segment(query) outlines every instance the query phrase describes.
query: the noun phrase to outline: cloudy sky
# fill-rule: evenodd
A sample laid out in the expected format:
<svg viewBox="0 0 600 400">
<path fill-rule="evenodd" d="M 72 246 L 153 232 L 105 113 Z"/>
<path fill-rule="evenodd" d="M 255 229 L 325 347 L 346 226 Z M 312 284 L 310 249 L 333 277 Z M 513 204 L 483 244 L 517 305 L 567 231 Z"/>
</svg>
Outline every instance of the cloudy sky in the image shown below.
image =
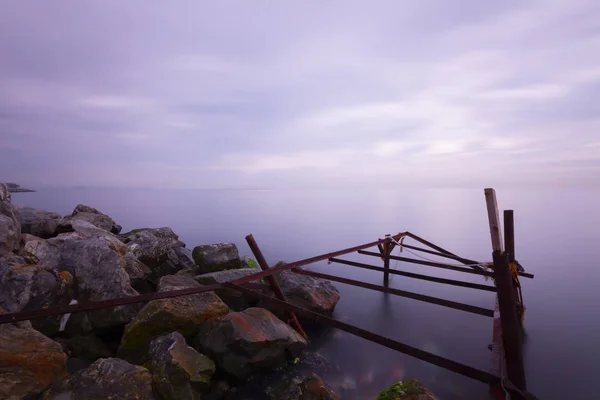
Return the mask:
<svg viewBox="0 0 600 400">
<path fill-rule="evenodd" d="M 450 186 L 523 184 L 600 185 L 600 4 L 599 0 L 417 1 L 274 1 L 270 0 L 230 1 L 25 1 L 5 0 L 0 10 L 0 180 L 12 180 L 32 186 L 118 186 L 202 188 L 340 186 L 371 184 Z"/>
</svg>

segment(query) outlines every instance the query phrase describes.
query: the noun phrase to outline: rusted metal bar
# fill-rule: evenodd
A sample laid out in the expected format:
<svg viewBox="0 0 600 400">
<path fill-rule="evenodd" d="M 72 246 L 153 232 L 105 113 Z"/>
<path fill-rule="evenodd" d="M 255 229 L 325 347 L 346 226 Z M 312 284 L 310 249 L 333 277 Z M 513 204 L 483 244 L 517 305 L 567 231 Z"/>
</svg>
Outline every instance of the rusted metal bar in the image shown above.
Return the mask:
<svg viewBox="0 0 600 400">
<path fill-rule="evenodd" d="M 457 256 L 442 253 L 426 249 L 419 247 L 406 244 L 402 243 L 402 247 L 430 254 L 437 256 L 455 260 L 467 265 L 475 264 L 479 263 L 477 261 L 464 258 Z"/>
<path fill-rule="evenodd" d="M 430 242 L 414 234 L 409 232 L 405 232 L 405 235 L 425 245 L 438 251 L 439 252 L 447 255 L 456 256 L 456 254 L 452 253 L 449 251 Z"/>
<path fill-rule="evenodd" d="M 449 279 L 435 277 L 398 270 L 390 269 L 389 274 L 404 276 L 443 284 L 446 284 L 463 287 L 488 291 L 492 292 L 496 292 L 496 287 L 491 285 L 485 285 Z M 372 265 L 336 258 L 331 258 L 329 261 L 342 264 L 375 271 L 385 272 L 384 268 L 378 267 Z"/>
<path fill-rule="evenodd" d="M 242 284 L 254 281 L 265 277 L 272 274 L 296 268 L 317 262 L 327 260 L 330 258 L 339 256 L 359 251 L 360 250 L 376 246 L 391 240 L 388 238 L 382 239 L 373 242 L 328 253 L 305 259 L 291 263 L 271 268 L 267 271 L 259 272 L 233 281 L 230 283 L 238 284 Z M 403 232 L 391 237 L 396 241 L 405 235 Z"/>
<path fill-rule="evenodd" d="M 440 263 L 433 262 L 422 260 L 418 260 L 404 257 L 396 256 L 390 256 L 390 259 L 395 260 L 422 265 L 451 270 L 484 276 L 493 277 L 494 273 L 491 271 L 478 270 L 474 270 L 469 268 L 456 266 Z M 364 255 L 380 257 L 380 254 L 373 252 L 363 250 L 359 250 L 358 253 Z M 534 278 L 533 274 L 519 272 L 518 275 L 522 277 L 529 278 Z"/>
<path fill-rule="evenodd" d="M 384 277 L 383 282 L 385 287 L 389 287 L 389 280 L 390 260 L 390 256 L 392 251 L 395 246 L 395 242 L 389 241 L 381 245 L 380 249 L 384 262 Z M 386 238 L 392 237 L 390 235 L 386 235 Z"/>
<path fill-rule="evenodd" d="M 442 306 L 488 317 L 493 317 L 493 310 L 447 300 L 420 294 L 397 289 L 389 288 L 382 286 L 371 284 L 349 279 L 316 272 L 297 269 L 292 270 L 298 274 L 305 275 L 337 282 L 373 290 L 425 302 Z"/>
<path fill-rule="evenodd" d="M 321 323 L 341 330 L 399 352 L 467 377 L 483 383 L 501 387 L 501 380 L 498 376 L 440 356 L 405 344 L 363 329 L 311 311 L 301 307 L 284 302 L 264 294 L 235 285 L 227 282 L 225 286 L 230 287 L 243 293 L 260 299 L 284 310 L 292 311 L 297 314 Z M 527 400 L 509 384 L 504 385 L 511 393 L 514 399 Z"/>
<path fill-rule="evenodd" d="M 164 292 L 160 292 L 107 300 L 69 305 L 59 306 L 37 310 L 14 313 L 9 313 L 0 315 L 0 324 L 34 319 L 44 317 L 55 316 L 70 313 L 93 310 L 138 303 L 162 299 L 195 294 L 213 291 L 222 287 L 221 284 L 213 284 L 205 286 Z"/>
<path fill-rule="evenodd" d="M 269 266 L 252 234 L 246 236 L 246 240 L 259 265 L 263 271 L 269 271 Z M 266 277 L 273 292 L 278 299 L 285 302 L 286 300 L 285 296 L 279 284 L 273 275 L 270 275 Z M 296 316 L 292 311 L 288 311 L 290 325 L 301 335 L 306 339 L 308 338 Z"/>
<path fill-rule="evenodd" d="M 514 383 L 519 390 L 526 390 L 526 383 L 523 359 L 523 354 L 520 325 L 517 310 L 517 306 L 513 284 L 513 278 L 509 264 L 509 256 L 505 253 L 502 254 L 496 251 L 493 254 L 495 269 L 495 281 L 498 291 L 498 300 L 500 315 L 500 319 L 502 330 L 502 339 L 506 364 L 508 379 Z"/>
</svg>

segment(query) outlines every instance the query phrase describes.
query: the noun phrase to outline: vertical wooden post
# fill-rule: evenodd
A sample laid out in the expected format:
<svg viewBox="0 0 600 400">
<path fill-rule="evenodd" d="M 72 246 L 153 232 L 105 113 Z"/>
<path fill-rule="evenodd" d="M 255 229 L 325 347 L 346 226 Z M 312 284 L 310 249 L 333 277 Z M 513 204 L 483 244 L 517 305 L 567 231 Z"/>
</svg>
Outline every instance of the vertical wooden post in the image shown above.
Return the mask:
<svg viewBox="0 0 600 400">
<path fill-rule="evenodd" d="M 509 263 L 509 256 L 505 253 L 494 252 L 493 255 L 495 271 L 494 272 L 495 282 L 497 289 L 498 302 L 500 313 L 500 319 L 502 331 L 502 340 L 506 363 L 507 377 L 519 390 L 526 391 L 526 384 L 523 357 L 520 325 L 517 310 L 513 279 Z"/>
<path fill-rule="evenodd" d="M 245 237 L 250 248 L 262 270 L 265 271 L 269 270 L 269 266 L 253 236 L 251 234 Z M 278 300 L 287 301 L 277 281 L 273 275 L 266 276 L 270 286 Z M 286 311 L 290 319 L 290 323 L 295 330 L 307 340 L 307 336 L 302 328 L 295 314 L 290 311 Z"/>
<path fill-rule="evenodd" d="M 501 253 L 505 250 L 502 242 L 502 231 L 500 226 L 500 222 L 499 211 L 496 196 L 495 190 L 491 188 L 484 189 L 486 201 L 492 244 L 493 251 Z"/>
<path fill-rule="evenodd" d="M 379 248 L 382 254 L 384 262 L 384 278 L 383 282 L 385 287 L 389 287 L 389 278 L 390 260 L 390 256 L 395 246 L 395 242 L 392 242 L 390 233 L 385 235 L 386 239 L 390 239 L 384 243 Z"/>
<path fill-rule="evenodd" d="M 504 210 L 504 232 L 505 250 L 509 257 L 509 261 L 512 263 L 516 262 L 515 253 L 515 247 L 514 224 L 514 214 L 513 210 Z"/>
</svg>

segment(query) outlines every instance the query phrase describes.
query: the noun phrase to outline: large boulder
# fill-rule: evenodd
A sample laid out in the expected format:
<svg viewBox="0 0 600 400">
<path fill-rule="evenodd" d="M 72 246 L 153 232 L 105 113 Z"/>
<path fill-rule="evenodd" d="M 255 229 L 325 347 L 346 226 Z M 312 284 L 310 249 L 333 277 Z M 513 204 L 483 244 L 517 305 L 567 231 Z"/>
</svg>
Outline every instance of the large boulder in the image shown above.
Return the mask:
<svg viewBox="0 0 600 400">
<path fill-rule="evenodd" d="M 97 227 L 106 231 L 116 234 L 120 233 L 122 227 L 116 223 L 111 217 L 102 213 L 96 209 L 85 205 L 79 204 L 75 208 L 71 215 L 65 217 L 64 225 L 68 226 L 69 223 L 74 220 L 82 220 L 88 222 Z M 69 229 L 63 226 L 63 229 Z"/>
<path fill-rule="evenodd" d="M 137 364 L 143 364 L 148 358 L 149 343 L 156 338 L 174 331 L 179 332 L 189 340 L 194 337 L 205 322 L 213 318 L 225 315 L 230 311 L 227 306 L 213 291 L 196 294 L 169 298 L 151 301 L 144 306 L 137 315 L 126 327 L 117 353 L 119 357 Z M 201 286 L 191 278 L 179 275 L 162 277 L 157 288 L 161 292 Z"/>
<path fill-rule="evenodd" d="M 121 240 L 125 243 L 128 252 L 150 269 L 151 274 L 146 278 L 155 285 L 162 276 L 174 274 L 182 269 L 194 266 L 190 251 L 184 247 L 186 245 L 179 240 L 177 235 L 168 227 L 152 228 L 139 229 L 120 235 Z"/>
<path fill-rule="evenodd" d="M 72 298 L 72 290 L 73 278 L 68 271 L 59 272 L 54 269 L 37 265 L 21 265 L 13 267 L 0 277 L 0 307 L 9 312 L 33 311 L 55 305 L 68 305 Z M 49 336 L 56 334 L 60 327 L 61 316 L 32 319 L 33 328 Z"/>
<path fill-rule="evenodd" d="M 49 238 L 57 235 L 57 228 L 63 221 L 62 216 L 56 213 L 46 211 L 42 209 L 37 209 L 32 207 L 22 206 L 15 206 L 15 213 L 21 225 L 21 233 L 26 234 L 31 234 L 43 238 Z"/>
<path fill-rule="evenodd" d="M 261 271 L 258 269 L 245 268 L 247 269 L 240 269 L 226 270 L 199 275 L 195 276 L 194 279 L 199 283 L 203 285 L 208 285 L 212 284 L 230 282 Z M 241 311 L 257 304 L 258 302 L 255 297 L 249 296 L 237 290 L 229 288 L 223 288 L 215 290 L 215 292 L 232 310 Z M 260 283 L 260 279 L 259 281 L 253 283 Z"/>
<path fill-rule="evenodd" d="M 291 271 L 284 271 L 274 275 L 282 290 L 285 296 L 287 301 L 293 304 L 324 315 L 331 315 L 340 299 L 339 293 L 335 286 L 329 281 L 305 275 L 296 274 Z M 279 316 L 283 316 L 284 312 L 279 308 L 266 303 L 265 307 L 272 311 Z M 279 263 L 276 265 L 283 265 L 283 263 Z"/>
<path fill-rule="evenodd" d="M 0 398 L 9 400 L 13 399 L 34 398 L 53 384 L 62 381 L 67 373 L 66 364 L 67 358 L 60 345 L 36 330 L 32 329 L 30 324 L 26 323 L 0 325 Z M 0 314 L 4 312 L 0 308 Z"/>
<path fill-rule="evenodd" d="M 6 185 L 0 182 L 0 253 L 17 251 L 20 247 L 21 237 L 21 226 L 15 214 L 13 205 L 11 203 L 11 195 Z"/>
<path fill-rule="evenodd" d="M 106 231 L 82 220 L 74 220 L 72 224 L 74 231 L 62 234 L 50 239 L 33 239 L 26 242 L 22 252 L 25 259 L 29 262 L 64 271 L 68 271 L 74 278 L 74 298 L 81 302 L 97 301 L 139 295 L 130 283 L 130 278 L 127 272 L 133 259 L 127 257 L 127 248 L 118 238 Z M 88 319 L 94 328 L 102 328 L 125 324 L 133 318 L 139 309 L 139 305 L 127 305 L 87 312 Z"/>
<path fill-rule="evenodd" d="M 194 341 L 194 347 L 214 360 L 220 368 L 236 378 L 243 379 L 254 373 L 283 365 L 291 357 L 297 357 L 306 346 L 307 342 L 304 338 L 266 309 L 256 308 L 249 308 L 244 311 L 232 313 L 222 317 L 210 320 L 203 325 Z"/>
<path fill-rule="evenodd" d="M 64 399 L 75 400 L 104 400 L 108 399 L 131 400 L 153 400 L 151 373 L 145 368 L 133 365 L 123 360 L 115 358 L 105 358 L 98 360 L 85 369 L 78 371 L 67 379 L 44 394 L 43 400 L 60 400 Z"/>
<path fill-rule="evenodd" d="M 422 383 L 415 379 L 409 379 L 407 380 L 399 381 L 380 393 L 377 398 L 377 400 L 437 400 L 437 397 L 426 388 Z"/>
<path fill-rule="evenodd" d="M 200 274 L 219 271 L 229 269 L 238 269 L 242 267 L 241 260 L 236 245 L 232 243 L 220 243 L 218 244 L 204 245 L 196 246 L 192 252 L 193 259 L 198 267 L 198 271 Z"/>
<path fill-rule="evenodd" d="M 215 371 L 215 363 L 204 355 L 187 345 L 185 338 L 178 332 L 173 332 L 153 340 L 150 345 L 150 354 L 152 361 L 152 371 L 154 384 L 157 390 L 165 400 L 200 400 L 202 392 L 206 392 L 210 386 L 211 379 Z"/>
</svg>

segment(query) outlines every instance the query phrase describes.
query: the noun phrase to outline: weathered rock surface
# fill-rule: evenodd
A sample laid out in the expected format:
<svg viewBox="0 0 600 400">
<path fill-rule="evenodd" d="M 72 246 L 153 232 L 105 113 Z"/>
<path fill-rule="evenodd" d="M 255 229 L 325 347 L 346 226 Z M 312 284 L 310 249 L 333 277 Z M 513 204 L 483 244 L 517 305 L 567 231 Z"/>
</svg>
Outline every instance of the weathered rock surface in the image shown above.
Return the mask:
<svg viewBox="0 0 600 400">
<path fill-rule="evenodd" d="M 92 334 L 91 335 L 77 336 L 72 338 L 67 341 L 67 348 L 71 356 L 91 361 L 95 361 L 101 358 L 109 358 L 114 357 L 114 352 L 100 339 Z"/>
<path fill-rule="evenodd" d="M 227 314 L 229 309 L 214 292 L 207 292 L 187 296 L 183 296 L 151 301 L 142 308 L 136 317 L 126 327 L 118 352 L 118 357 L 123 358 L 133 363 L 142 364 L 148 359 L 148 351 L 150 342 L 156 338 L 174 331 L 179 332 L 188 339 L 193 338 L 205 322 L 213 318 Z M 177 275 L 162 277 L 158 286 L 158 291 L 176 290 L 201 286 L 190 277 Z"/>
<path fill-rule="evenodd" d="M 62 381 L 67 373 L 66 366 L 67 356 L 63 352 L 60 345 L 32 328 L 30 324 L 8 324 L 0 325 L 0 398 L 9 400 L 33 397 L 41 393 L 54 383 Z M 0 308 L 0 314 L 4 312 Z"/>
<path fill-rule="evenodd" d="M 296 274 L 290 271 L 284 271 L 275 275 L 275 276 L 285 296 L 287 301 L 293 304 L 324 315 L 331 315 L 340 299 L 339 292 L 330 281 L 303 275 Z M 283 315 L 282 311 L 269 305 L 264 306 L 278 315 Z M 281 262 L 276 265 L 282 265 Z"/>
<path fill-rule="evenodd" d="M 380 393 L 377 398 L 377 400 L 437 400 L 437 397 L 426 388 L 422 383 L 415 379 L 409 379 L 407 380 L 399 381 Z"/>
<path fill-rule="evenodd" d="M 185 338 L 179 332 L 174 332 L 153 340 L 150 345 L 150 354 L 152 361 L 153 380 L 157 390 L 165 400 L 200 400 L 202 392 L 206 392 L 209 388 L 211 379 L 215 371 L 215 363 L 204 355 L 187 345 Z"/>
<path fill-rule="evenodd" d="M 219 271 L 195 276 L 194 278 L 199 284 L 206 285 L 228 282 L 256 273 L 261 271 L 258 269 L 253 269 L 248 268 L 244 269 L 236 269 Z M 224 288 L 214 291 L 232 310 L 241 311 L 257 304 L 258 302 L 255 297 L 249 296 L 234 289 L 227 288 Z M 258 283 L 261 281 L 257 281 L 254 283 Z"/>
<path fill-rule="evenodd" d="M 64 218 L 64 222 L 63 225 L 67 225 L 74 220 L 82 220 L 88 222 L 97 227 L 106 231 L 116 234 L 120 233 L 122 227 L 116 223 L 111 217 L 102 213 L 96 209 L 85 205 L 79 204 L 75 208 L 71 215 Z"/>
<path fill-rule="evenodd" d="M 340 399 L 323 381 L 317 374 L 304 375 L 284 374 L 277 380 L 273 381 L 265 388 L 265 393 L 270 400 L 279 400 L 283 399 L 290 400 L 338 400 Z"/>
<path fill-rule="evenodd" d="M 213 319 L 204 324 L 194 341 L 194 347 L 214 360 L 218 366 L 228 373 L 238 378 L 243 379 L 256 372 L 285 364 L 288 357 L 297 357 L 307 344 L 306 340 L 290 327 L 267 310 L 259 308 L 250 308 L 244 311 L 232 313 L 222 317 Z"/>
<path fill-rule="evenodd" d="M 178 238 L 171 228 L 165 227 L 160 228 L 149 228 L 133 230 L 120 236 L 122 241 L 127 246 L 127 251 L 150 269 L 151 273 L 146 279 L 156 284 L 162 276 L 173 274 L 184 268 L 193 267 L 193 263 L 190 252 Z"/>
<path fill-rule="evenodd" d="M 193 249 L 192 254 L 193 258 L 200 274 L 225 270 L 230 269 L 238 269 L 242 267 L 241 260 L 236 245 L 232 243 L 218 243 L 220 244 L 204 245 L 197 246 Z"/>
<path fill-rule="evenodd" d="M 11 195 L 7 187 L 4 183 L 0 183 L 0 253 L 16 251 L 20 248 L 21 236 L 21 226 L 15 214 L 13 205 L 11 203 Z"/>
<path fill-rule="evenodd" d="M 151 373 L 145 368 L 130 364 L 123 360 L 115 358 L 105 358 L 98 360 L 85 369 L 77 372 L 61 383 L 44 394 L 43 400 L 104 400 L 108 399 L 131 400 L 153 400 Z"/>
<path fill-rule="evenodd" d="M 41 209 L 37 209 L 32 207 L 22 206 L 15 206 L 15 213 L 21 225 L 21 233 L 26 234 L 31 234 L 43 238 L 49 238 L 57 235 L 57 228 L 63 221 L 62 216 L 59 214 Z"/>
<path fill-rule="evenodd" d="M 60 273 L 53 269 L 36 265 L 20 265 L 8 269 L 0 278 L 0 307 L 9 312 L 30 311 L 48 307 L 52 305 L 68 305 L 72 298 L 72 287 L 73 279 L 70 273 L 66 271 Z M 61 316 L 32 319 L 32 327 L 45 334 L 51 336 L 59 331 Z"/>
</svg>

